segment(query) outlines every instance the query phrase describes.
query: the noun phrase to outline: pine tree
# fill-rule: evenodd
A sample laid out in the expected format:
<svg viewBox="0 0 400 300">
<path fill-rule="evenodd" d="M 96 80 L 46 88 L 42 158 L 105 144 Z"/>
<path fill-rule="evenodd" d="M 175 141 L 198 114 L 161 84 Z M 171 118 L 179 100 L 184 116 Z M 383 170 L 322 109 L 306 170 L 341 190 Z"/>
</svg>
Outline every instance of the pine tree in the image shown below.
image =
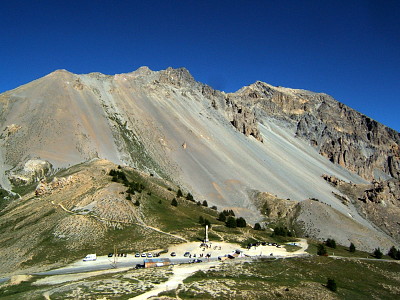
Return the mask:
<svg viewBox="0 0 400 300">
<path fill-rule="evenodd" d="M 394 259 L 396 259 L 397 251 L 397 249 L 393 246 L 392 246 L 389 251 L 388 254 L 388 256 Z"/>
<path fill-rule="evenodd" d="M 254 228 L 254 230 L 261 230 L 262 229 L 260 224 L 259 223 L 255 223 Z"/>
<path fill-rule="evenodd" d="M 338 291 L 337 290 L 337 286 L 335 280 L 333 279 L 328 278 L 326 287 L 330 290 L 334 292 Z"/>
<path fill-rule="evenodd" d="M 222 212 L 221 212 L 218 217 L 218 220 L 224 222 L 226 221 L 226 217 L 224 213 Z"/>
<path fill-rule="evenodd" d="M 208 204 L 206 200 L 204 200 L 202 204 L 204 207 L 208 207 Z"/>
<path fill-rule="evenodd" d="M 186 199 L 190 201 L 194 201 L 194 199 L 191 193 L 188 193 L 186 197 Z"/>
<path fill-rule="evenodd" d="M 177 207 L 178 206 L 178 202 L 177 202 L 176 198 L 173 198 L 171 202 L 171 205 Z"/>
<path fill-rule="evenodd" d="M 326 246 L 331 247 L 329 248 L 334 248 L 335 250 L 336 246 L 336 241 L 333 239 L 328 238 L 326 242 Z"/>
<path fill-rule="evenodd" d="M 234 217 L 230 216 L 229 216 L 226 222 L 226 226 L 229 228 L 236 228 L 237 226 L 236 219 Z"/>
<path fill-rule="evenodd" d="M 373 256 L 375 256 L 375 258 L 380 259 L 382 258 L 383 254 L 380 249 L 379 247 L 375 249 L 373 253 Z"/>
<path fill-rule="evenodd" d="M 352 242 L 349 247 L 349 252 L 354 253 L 356 250 L 356 248 L 354 244 Z"/>
<path fill-rule="evenodd" d="M 240 217 L 236 219 L 237 228 L 238 227 L 246 227 L 247 224 L 244 218 L 242 217 Z"/>
<path fill-rule="evenodd" d="M 323 244 L 319 244 L 318 246 L 317 255 L 321 256 L 325 256 L 327 253 L 325 246 Z"/>
<path fill-rule="evenodd" d="M 182 197 L 183 195 L 183 194 L 180 188 L 179 188 L 177 192 L 177 197 Z"/>
</svg>

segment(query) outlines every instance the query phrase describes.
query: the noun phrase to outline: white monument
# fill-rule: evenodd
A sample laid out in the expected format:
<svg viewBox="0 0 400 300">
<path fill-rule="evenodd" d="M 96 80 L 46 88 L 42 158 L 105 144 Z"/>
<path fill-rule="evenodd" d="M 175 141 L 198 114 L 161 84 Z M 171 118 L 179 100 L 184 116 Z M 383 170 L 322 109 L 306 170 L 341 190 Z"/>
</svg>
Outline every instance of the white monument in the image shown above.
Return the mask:
<svg viewBox="0 0 400 300">
<path fill-rule="evenodd" d="M 208 235 L 208 225 L 205 225 L 205 238 L 204 242 L 207 243 L 209 242 Z"/>
</svg>

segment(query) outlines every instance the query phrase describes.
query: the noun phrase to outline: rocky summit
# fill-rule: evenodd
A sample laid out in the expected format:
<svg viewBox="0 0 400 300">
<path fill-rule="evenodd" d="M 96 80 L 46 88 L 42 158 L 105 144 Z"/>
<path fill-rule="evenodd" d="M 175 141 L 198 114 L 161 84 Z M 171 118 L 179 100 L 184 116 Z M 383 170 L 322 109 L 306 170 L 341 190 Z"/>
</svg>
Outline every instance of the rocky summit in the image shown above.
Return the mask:
<svg viewBox="0 0 400 300">
<path fill-rule="evenodd" d="M 226 93 L 199 82 L 184 68 L 153 71 L 145 66 L 133 72 L 111 76 L 98 73 L 77 75 L 64 70 L 60 70 L 0 95 L 0 183 L 3 189 L 10 191 L 16 187 L 42 184 L 39 194 L 46 190 L 44 178 L 75 165 L 98 159 L 105 159 L 115 164 L 135 168 L 154 177 L 172 182 L 186 192 L 190 192 L 198 201 L 205 201 L 222 209 L 231 210 L 251 223 L 273 221 L 264 208 L 269 204 L 261 195 L 266 192 L 275 199 L 282 199 L 278 207 L 286 207 L 289 199 L 301 212 L 286 215 L 303 224 L 302 233 L 317 239 L 328 237 L 335 238 L 345 244 L 356 239 L 361 248 L 370 250 L 379 245 L 384 249 L 399 243 L 397 215 L 400 200 L 397 195 L 400 176 L 400 134 L 322 93 L 274 86 L 258 81 L 233 93 Z M 345 190 L 327 180 L 329 176 L 347 184 Z M 380 218 L 384 213 L 390 201 L 390 218 Z M 67 183 L 65 190 L 75 183 Z M 352 186 L 358 192 L 350 192 Z M 366 187 L 362 194 L 360 186 Z"/>
</svg>

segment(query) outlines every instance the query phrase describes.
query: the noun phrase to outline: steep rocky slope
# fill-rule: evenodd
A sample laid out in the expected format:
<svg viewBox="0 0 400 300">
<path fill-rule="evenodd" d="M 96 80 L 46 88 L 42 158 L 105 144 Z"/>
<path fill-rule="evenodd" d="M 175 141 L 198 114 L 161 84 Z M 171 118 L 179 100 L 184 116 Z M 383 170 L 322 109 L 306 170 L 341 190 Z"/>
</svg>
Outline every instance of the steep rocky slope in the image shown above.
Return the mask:
<svg viewBox="0 0 400 300">
<path fill-rule="evenodd" d="M 234 210 L 252 223 L 263 219 L 249 195 L 254 191 L 268 192 L 282 198 L 300 201 L 314 197 L 345 215 L 352 215 L 355 222 L 371 230 L 377 230 L 358 213 L 355 207 L 343 204 L 335 195 L 341 193 L 320 177 L 326 173 L 348 182 L 363 184 L 374 177 L 397 178 L 399 167 L 399 134 L 337 102 L 327 95 L 272 86 L 259 82 L 231 94 L 226 94 L 196 81 L 185 68 L 156 71 L 143 67 L 131 73 L 110 76 L 98 73 L 76 75 L 64 70 L 60 70 L 13 90 L 0 95 L 0 185 L 10 189 L 9 179 L 28 183 L 63 168 L 95 158 L 105 158 L 115 163 L 135 167 L 159 177 L 172 180 L 176 184 L 191 191 L 198 200 L 207 200 L 211 205 Z"/>
<path fill-rule="evenodd" d="M 286 124 L 294 129 L 296 136 L 306 140 L 318 150 L 320 154 L 326 157 L 331 161 L 344 167 L 368 180 L 377 179 L 400 178 L 400 134 L 339 102 L 328 95 L 321 93 L 315 93 L 303 90 L 276 87 L 260 82 L 248 86 L 231 95 L 235 100 L 254 109 L 261 119 L 271 117 L 280 120 L 284 120 Z"/>
</svg>

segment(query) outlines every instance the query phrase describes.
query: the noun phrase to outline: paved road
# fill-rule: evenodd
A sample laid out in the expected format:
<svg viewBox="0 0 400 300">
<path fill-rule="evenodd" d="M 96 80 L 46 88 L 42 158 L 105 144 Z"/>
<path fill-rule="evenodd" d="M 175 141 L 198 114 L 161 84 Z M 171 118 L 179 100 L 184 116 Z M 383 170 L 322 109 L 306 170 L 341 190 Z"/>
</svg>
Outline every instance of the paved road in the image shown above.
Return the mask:
<svg viewBox="0 0 400 300">
<path fill-rule="evenodd" d="M 78 265 L 61 268 L 44 272 L 35 273 L 34 275 L 54 275 L 69 274 L 87 272 L 112 269 L 115 268 L 119 268 L 134 267 L 138 264 L 143 264 L 144 258 L 119 258 L 115 266 L 112 259 L 108 260 L 96 261 L 89 261 L 82 263 Z M 188 263 L 193 260 L 193 258 L 179 257 L 170 257 L 171 264 L 177 264 Z M 211 257 L 209 261 L 213 261 L 218 260 L 218 257 Z M 206 262 L 208 260 L 204 258 L 199 258 Z"/>
</svg>

